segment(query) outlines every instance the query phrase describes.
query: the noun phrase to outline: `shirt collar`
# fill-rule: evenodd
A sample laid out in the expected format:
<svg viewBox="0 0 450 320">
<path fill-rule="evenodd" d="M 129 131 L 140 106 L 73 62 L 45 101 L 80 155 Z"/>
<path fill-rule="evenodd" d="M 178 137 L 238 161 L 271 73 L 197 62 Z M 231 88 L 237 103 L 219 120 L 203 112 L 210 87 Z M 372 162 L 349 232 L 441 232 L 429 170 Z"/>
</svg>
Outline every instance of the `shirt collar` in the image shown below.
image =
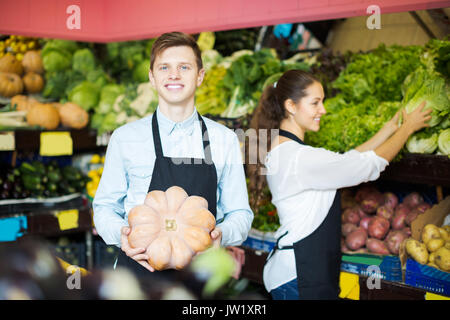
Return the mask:
<svg viewBox="0 0 450 320">
<path fill-rule="evenodd" d="M 163 134 L 167 135 L 171 135 L 175 130 L 181 129 L 187 135 L 191 136 L 194 130 L 194 125 L 198 117 L 197 112 L 195 108 L 192 114 L 188 118 L 181 122 L 176 122 L 170 119 L 163 114 L 160 110 L 159 105 L 156 110 L 159 129 L 161 130 Z"/>
</svg>

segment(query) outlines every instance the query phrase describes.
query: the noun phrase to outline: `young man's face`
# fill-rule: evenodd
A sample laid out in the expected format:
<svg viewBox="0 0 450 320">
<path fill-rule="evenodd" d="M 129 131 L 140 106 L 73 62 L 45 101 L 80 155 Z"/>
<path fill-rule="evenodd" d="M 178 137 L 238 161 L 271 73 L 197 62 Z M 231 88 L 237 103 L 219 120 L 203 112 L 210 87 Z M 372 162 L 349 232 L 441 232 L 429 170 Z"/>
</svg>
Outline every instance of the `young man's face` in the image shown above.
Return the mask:
<svg viewBox="0 0 450 320">
<path fill-rule="evenodd" d="M 159 95 L 160 104 L 164 103 L 168 105 L 177 106 L 185 106 L 194 102 L 196 88 L 201 85 L 204 75 L 204 69 L 198 70 L 194 51 L 189 46 L 178 46 L 168 48 L 161 52 L 155 59 L 153 69 L 149 73 L 149 78 Z"/>
</svg>

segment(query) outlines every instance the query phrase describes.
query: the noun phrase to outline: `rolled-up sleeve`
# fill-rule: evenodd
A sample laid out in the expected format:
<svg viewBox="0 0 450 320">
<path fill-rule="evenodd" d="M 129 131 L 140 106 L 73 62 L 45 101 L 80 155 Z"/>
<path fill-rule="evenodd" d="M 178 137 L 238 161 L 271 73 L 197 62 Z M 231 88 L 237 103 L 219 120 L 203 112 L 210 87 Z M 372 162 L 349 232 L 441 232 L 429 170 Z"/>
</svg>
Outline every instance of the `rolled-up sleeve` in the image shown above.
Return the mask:
<svg viewBox="0 0 450 320">
<path fill-rule="evenodd" d="M 336 189 L 355 186 L 368 181 L 377 180 L 381 173 L 389 163 L 384 158 L 380 157 L 373 151 L 360 152 L 355 150 L 351 150 L 343 154 L 338 153 L 319 148 L 306 147 L 301 149 L 297 154 L 296 168 L 293 168 L 295 173 L 294 178 L 298 178 L 304 187 L 321 190 Z"/>
<path fill-rule="evenodd" d="M 224 214 L 224 220 L 216 226 L 222 230 L 222 246 L 233 246 L 240 245 L 247 237 L 250 230 L 253 219 L 253 213 L 249 205 L 247 189 L 240 145 L 237 137 L 234 133 L 231 146 L 226 158 L 226 161 L 222 175 L 218 183 L 219 192 L 218 209 Z"/>
<path fill-rule="evenodd" d="M 121 241 L 121 228 L 129 225 L 125 219 L 124 200 L 127 193 L 127 183 L 126 174 L 121 154 L 120 146 L 117 140 L 115 133 L 113 133 L 107 148 L 103 172 L 93 203 L 94 221 L 95 226 L 98 233 L 108 245 L 115 245 L 120 247 Z"/>
</svg>

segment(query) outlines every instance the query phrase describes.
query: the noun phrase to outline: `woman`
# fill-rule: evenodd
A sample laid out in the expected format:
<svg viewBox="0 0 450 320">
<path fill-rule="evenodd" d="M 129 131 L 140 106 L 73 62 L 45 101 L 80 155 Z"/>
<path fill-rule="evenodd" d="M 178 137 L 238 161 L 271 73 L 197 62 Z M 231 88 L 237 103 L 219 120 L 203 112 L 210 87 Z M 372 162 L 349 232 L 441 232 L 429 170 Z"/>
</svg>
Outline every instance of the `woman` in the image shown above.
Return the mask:
<svg viewBox="0 0 450 320">
<path fill-rule="evenodd" d="M 269 132 L 268 141 L 269 151 L 265 157 L 258 160 L 258 164 L 249 166 L 250 182 L 249 187 L 253 194 L 260 194 L 266 179 L 272 195 L 272 203 L 276 206 L 280 221 L 280 227 L 276 233 L 278 243 L 267 259 L 263 276 L 265 286 L 274 299 L 337 299 L 339 294 L 339 280 L 341 257 L 340 245 L 341 227 L 340 197 L 337 189 L 353 186 L 376 179 L 401 149 L 411 134 L 427 126 L 431 111 L 423 111 L 424 104 L 408 115 L 403 110 L 403 124 L 397 125 L 400 111 L 389 121 L 370 139 L 360 146 L 343 154 L 309 146 L 304 143 L 305 131 L 319 131 L 321 118 L 326 112 L 323 104 L 324 94 L 322 86 L 311 74 L 298 70 L 291 70 L 284 73 L 274 85 L 266 88 L 262 96 L 251 123 L 252 129 L 279 129 L 279 134 L 271 141 Z M 260 170 L 264 164 L 266 169 L 266 178 Z M 263 141 L 258 141 L 260 147 Z"/>
</svg>

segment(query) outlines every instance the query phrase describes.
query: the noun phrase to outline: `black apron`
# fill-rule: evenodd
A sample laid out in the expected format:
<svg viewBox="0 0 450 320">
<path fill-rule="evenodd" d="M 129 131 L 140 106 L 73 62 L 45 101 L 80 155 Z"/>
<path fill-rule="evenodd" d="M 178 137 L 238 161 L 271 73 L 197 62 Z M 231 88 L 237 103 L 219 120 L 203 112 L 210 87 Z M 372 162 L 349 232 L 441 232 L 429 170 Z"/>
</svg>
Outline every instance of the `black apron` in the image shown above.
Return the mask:
<svg viewBox="0 0 450 320">
<path fill-rule="evenodd" d="M 189 196 L 200 196 L 206 199 L 208 203 L 208 209 L 216 218 L 216 206 L 217 174 L 216 169 L 212 159 L 209 143 L 209 138 L 206 126 L 202 117 L 198 113 L 198 117 L 202 127 L 202 132 L 204 152 L 205 158 L 175 158 L 165 157 L 163 154 L 156 113 L 155 111 L 152 118 L 152 126 L 153 136 L 156 158 L 151 180 L 148 191 L 159 190 L 165 191 L 172 186 L 178 186 L 183 188 Z M 124 267 L 129 269 L 138 276 L 146 276 L 151 274 L 147 269 L 128 256 L 120 249 L 116 267 Z M 158 272 L 159 275 L 172 276 L 176 270 L 164 270 Z"/>
<path fill-rule="evenodd" d="M 295 243 L 291 246 L 279 247 L 279 242 L 288 232 L 279 237 L 273 250 L 267 258 L 268 261 L 276 250 L 282 250 L 293 249 L 295 256 L 297 275 L 297 280 L 300 300 L 325 300 L 338 299 L 340 291 L 339 282 L 341 259 L 341 249 L 340 245 L 341 229 L 341 213 L 340 194 L 337 189 L 334 200 L 325 219 L 317 229 L 311 234 L 305 238 Z M 304 142 L 292 133 L 280 129 L 279 134 L 304 145 Z"/>
</svg>

